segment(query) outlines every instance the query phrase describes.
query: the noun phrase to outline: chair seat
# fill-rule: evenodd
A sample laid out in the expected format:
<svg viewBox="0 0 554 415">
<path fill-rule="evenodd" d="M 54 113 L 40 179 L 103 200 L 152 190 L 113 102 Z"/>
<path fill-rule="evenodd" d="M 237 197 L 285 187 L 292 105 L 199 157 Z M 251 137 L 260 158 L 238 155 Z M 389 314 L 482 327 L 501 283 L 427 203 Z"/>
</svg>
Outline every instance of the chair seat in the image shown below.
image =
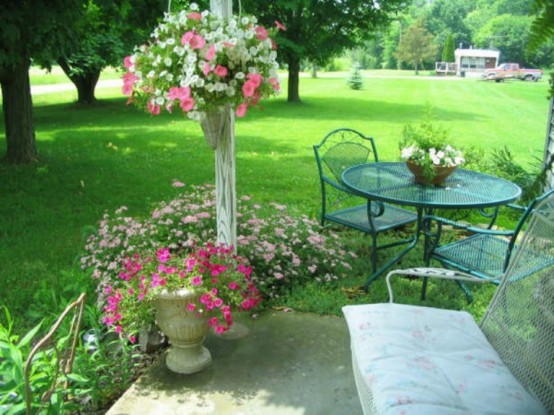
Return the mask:
<svg viewBox="0 0 554 415">
<path fill-rule="evenodd" d="M 392 205 L 384 204 L 384 210 L 383 214 L 374 218 L 374 229 L 372 230 L 368 222 L 367 209 L 367 204 L 364 204 L 332 212 L 325 215 L 325 219 L 360 230 L 367 233 L 378 233 L 415 222 L 417 218 L 415 212 L 400 208 Z"/>
<path fill-rule="evenodd" d="M 490 344 L 470 314 L 466 312 L 390 303 L 386 304 L 354 305 L 343 307 L 351 338 L 351 345 L 356 382 L 364 408 L 364 413 L 427 415 L 510 414 L 546 414 L 545 409 L 516 379 Z"/>
<path fill-rule="evenodd" d="M 490 235 L 482 234 L 477 234 L 467 238 L 450 243 L 435 249 L 433 256 L 445 265 L 450 265 L 469 273 L 484 278 L 498 279 L 504 272 L 505 260 L 508 250 L 508 241 L 502 238 Z M 524 269 L 520 270 L 513 275 L 512 279 L 522 278 L 548 266 L 554 263 L 554 256 L 547 257 L 537 252 L 527 252 L 526 257 L 527 261 Z M 515 255 L 519 247 L 516 243 L 513 249 L 512 255 Z"/>
</svg>

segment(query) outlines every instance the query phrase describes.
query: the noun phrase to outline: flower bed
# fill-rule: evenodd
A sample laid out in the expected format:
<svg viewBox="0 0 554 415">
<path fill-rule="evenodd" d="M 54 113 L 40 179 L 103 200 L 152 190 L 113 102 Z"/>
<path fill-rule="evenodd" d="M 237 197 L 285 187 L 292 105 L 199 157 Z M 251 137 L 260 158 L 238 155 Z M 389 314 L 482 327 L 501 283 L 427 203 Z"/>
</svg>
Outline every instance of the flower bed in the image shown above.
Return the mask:
<svg viewBox="0 0 554 415">
<path fill-rule="evenodd" d="M 250 197 L 244 196 L 237 201 L 238 222 L 237 253 L 248 260 L 253 269 L 252 280 L 264 298 L 274 298 L 291 289 L 294 285 L 314 280 L 324 282 L 338 279 L 346 275 L 351 268 L 350 262 L 355 255 L 345 249 L 336 233 L 327 230 L 323 235 L 319 223 L 305 215 L 291 216 L 286 211 L 286 206 L 270 202 L 266 218 L 260 215 L 261 206 L 253 202 Z M 105 301 L 105 288 L 117 285 L 119 265 L 126 259 L 137 253 L 168 247 L 174 250 L 191 250 L 195 245 L 216 241 L 215 196 L 213 186 L 191 186 L 190 190 L 167 202 L 160 202 L 148 218 L 140 219 L 125 216 L 127 208 L 121 207 L 112 214 L 105 214 L 99 224 L 98 231 L 87 239 L 81 265 L 83 269 L 90 269 L 91 274 L 98 282 L 98 290 L 101 301 Z"/>
</svg>

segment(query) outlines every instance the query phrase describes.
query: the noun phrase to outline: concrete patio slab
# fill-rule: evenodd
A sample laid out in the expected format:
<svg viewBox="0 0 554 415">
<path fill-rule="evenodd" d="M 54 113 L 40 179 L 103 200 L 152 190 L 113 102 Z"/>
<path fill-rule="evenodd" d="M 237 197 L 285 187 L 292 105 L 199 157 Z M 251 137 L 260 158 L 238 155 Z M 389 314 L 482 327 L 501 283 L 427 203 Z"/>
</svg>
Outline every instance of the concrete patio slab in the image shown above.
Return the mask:
<svg viewBox="0 0 554 415">
<path fill-rule="evenodd" d="M 175 374 L 167 369 L 163 358 L 156 362 L 119 400 L 106 415 L 255 415 L 361 415 L 362 411 L 358 399 L 351 367 L 348 330 L 343 318 L 273 310 L 262 313 L 257 320 L 240 319 L 249 332 L 246 336 L 237 338 L 223 338 L 210 333 L 205 344 L 211 352 L 213 361 L 210 367 L 199 373 L 188 375 Z"/>
</svg>

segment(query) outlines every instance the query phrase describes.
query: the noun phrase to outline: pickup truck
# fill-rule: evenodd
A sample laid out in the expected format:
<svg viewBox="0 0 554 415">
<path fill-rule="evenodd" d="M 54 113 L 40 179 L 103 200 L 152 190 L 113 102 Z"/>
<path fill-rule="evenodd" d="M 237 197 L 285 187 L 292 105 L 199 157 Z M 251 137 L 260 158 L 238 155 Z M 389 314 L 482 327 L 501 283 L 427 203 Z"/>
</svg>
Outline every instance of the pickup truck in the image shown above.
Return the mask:
<svg viewBox="0 0 554 415">
<path fill-rule="evenodd" d="M 498 83 L 507 79 L 518 79 L 528 81 L 537 81 L 541 79 L 544 71 L 537 69 L 530 69 L 520 68 L 519 64 L 513 63 L 504 63 L 493 69 L 486 69 L 482 77 L 486 80 L 494 80 Z"/>
</svg>

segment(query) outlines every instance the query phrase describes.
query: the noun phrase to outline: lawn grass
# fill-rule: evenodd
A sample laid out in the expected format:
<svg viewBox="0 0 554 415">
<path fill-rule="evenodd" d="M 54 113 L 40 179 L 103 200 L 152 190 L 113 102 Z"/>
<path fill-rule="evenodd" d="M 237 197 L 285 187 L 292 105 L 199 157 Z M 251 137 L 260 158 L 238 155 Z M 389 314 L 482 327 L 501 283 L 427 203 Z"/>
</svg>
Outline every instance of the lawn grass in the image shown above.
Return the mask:
<svg viewBox="0 0 554 415">
<path fill-rule="evenodd" d="M 97 223 L 103 213 L 124 205 L 129 207 L 131 215 L 146 215 L 154 203 L 171 197 L 176 191 L 170 186 L 173 178 L 191 184 L 214 183 L 213 152 L 204 141 L 199 125 L 178 115 L 151 116 L 127 105 L 118 88 L 96 90 L 100 103 L 90 109 L 74 105 L 75 91 L 38 95 L 34 97 L 34 115 L 40 162 L 25 166 L 0 165 L 0 279 L 3 283 L 0 302 L 10 308 L 20 324 L 25 316 L 31 317 L 29 324 L 48 313 L 58 312 L 64 301 L 91 287 L 90 278 L 78 271 L 77 263 L 86 232 Z M 263 103 L 263 111 L 251 110 L 246 118 L 236 120 L 237 190 L 240 195 L 249 195 L 263 205 L 270 201 L 286 204 L 292 209 L 315 216 L 320 206 L 319 186 L 312 146 L 320 141 L 327 132 L 340 127 L 352 127 L 375 137 L 381 160 L 397 160 L 399 155 L 398 143 L 404 123 L 418 121 L 427 103 L 435 106 L 437 118 L 450 128 L 453 144 L 480 148 L 489 156 L 493 149 L 508 146 L 519 162 L 529 164 L 543 155 L 548 105 L 546 83 L 509 82 L 498 84 L 469 79 L 436 79 L 401 77 L 377 77 L 373 71 L 367 74 L 361 91 L 349 90 L 344 77 L 322 73 L 316 78 L 302 77 L 300 91 L 303 103 L 287 104 L 285 94 Z M 349 280 L 327 289 L 314 285 L 296 291 L 280 302 L 299 309 L 338 313 L 345 302 L 384 301 L 382 280 L 377 283 L 368 296 L 354 290 L 363 282 L 369 267 L 362 261 Z M 463 297 L 457 288 L 447 287 L 434 297 L 437 304 L 465 307 Z M 473 309 L 478 314 L 490 296 L 490 289 L 477 292 Z M 417 297 L 417 283 L 402 281 L 408 299 Z M 417 264 L 421 253 L 414 251 L 402 266 Z M 4 126 L 0 121 L 0 158 L 5 152 Z M 351 237 L 354 249 L 363 251 L 363 238 Z"/>
</svg>

